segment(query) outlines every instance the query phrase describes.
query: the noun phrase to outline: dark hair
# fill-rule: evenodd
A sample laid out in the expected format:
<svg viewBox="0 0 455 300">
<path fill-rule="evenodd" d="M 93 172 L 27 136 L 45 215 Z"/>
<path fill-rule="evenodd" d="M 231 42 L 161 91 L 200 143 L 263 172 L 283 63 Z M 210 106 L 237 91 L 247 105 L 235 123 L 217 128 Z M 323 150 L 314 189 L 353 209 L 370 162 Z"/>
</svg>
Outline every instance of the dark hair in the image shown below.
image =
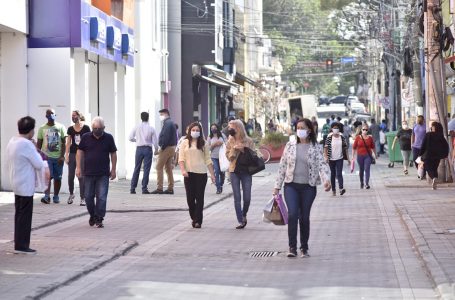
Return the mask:
<svg viewBox="0 0 455 300">
<path fill-rule="evenodd" d="M 312 120 L 306 119 L 308 118 L 304 118 L 299 120 L 298 121 L 296 124 L 296 129 L 298 123 L 305 123 L 306 127 L 311 131 L 308 136 L 309 139 L 312 144 L 314 145 L 317 143 L 316 134 L 315 134 L 313 125 L 311 121 Z M 299 143 L 301 142 L 299 137 L 297 137 L 297 143 Z"/>
<path fill-rule="evenodd" d="M 438 135 L 444 136 L 443 135 L 443 131 L 444 133 L 443 126 L 442 127 L 441 123 L 434 121 L 433 123 L 432 121 L 431 127 L 434 127 L 435 129 L 434 133 Z"/>
<path fill-rule="evenodd" d="M 18 124 L 18 130 L 20 134 L 27 134 L 36 127 L 35 126 L 36 120 L 29 116 L 27 116 L 20 119 L 19 120 L 17 124 Z"/>
<path fill-rule="evenodd" d="M 165 108 L 160 110 L 159 109 L 159 113 L 167 113 L 165 114 L 170 115 L 169 110 Z"/>
<path fill-rule="evenodd" d="M 198 139 L 197 140 L 197 149 L 204 151 L 205 140 L 204 140 L 202 127 L 199 122 L 193 122 L 188 126 L 187 131 L 186 138 L 188 139 L 189 143 L 189 148 L 191 148 L 192 141 L 193 139 L 191 135 L 191 132 L 192 128 L 197 126 L 198 127 L 200 131 L 200 135 Z"/>
<path fill-rule="evenodd" d="M 222 137 L 221 130 L 220 132 L 220 127 L 217 125 L 219 124 L 213 123 L 210 125 L 210 130 L 209 137 L 212 138 L 213 138 L 214 133 L 213 135 L 211 128 L 214 126 L 216 127 L 216 133 L 219 139 L 219 137 Z"/>
<path fill-rule="evenodd" d="M 149 118 L 149 113 L 147 112 L 142 112 L 141 115 L 141 120 L 144 122 L 148 122 Z"/>
<path fill-rule="evenodd" d="M 342 123 L 340 122 L 333 122 L 330 126 L 331 129 L 335 128 L 333 127 L 338 127 L 338 128 L 340 131 L 340 133 L 343 133 L 343 129 L 344 127 Z"/>
</svg>

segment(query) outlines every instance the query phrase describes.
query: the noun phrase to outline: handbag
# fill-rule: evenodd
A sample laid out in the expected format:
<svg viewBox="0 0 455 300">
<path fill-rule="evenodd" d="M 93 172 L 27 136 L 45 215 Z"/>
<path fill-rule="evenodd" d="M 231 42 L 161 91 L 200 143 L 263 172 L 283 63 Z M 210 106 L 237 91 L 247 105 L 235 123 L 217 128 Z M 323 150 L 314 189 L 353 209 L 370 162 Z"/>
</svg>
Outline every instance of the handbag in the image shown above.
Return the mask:
<svg viewBox="0 0 455 300">
<path fill-rule="evenodd" d="M 234 173 L 241 173 L 245 172 L 249 174 L 249 175 L 253 175 L 265 169 L 265 164 L 262 158 L 258 157 L 257 153 L 253 150 L 247 147 L 245 147 L 243 152 L 238 155 L 235 168 Z"/>
<path fill-rule="evenodd" d="M 367 146 L 365 141 L 361 135 L 359 136 L 362 138 L 364 145 L 367 150 L 367 152 L 371 160 L 371 164 L 376 164 L 376 161 L 374 157 L 372 156 L 371 151 Z"/>
<path fill-rule="evenodd" d="M 263 221 L 268 223 L 272 223 L 275 225 L 286 225 L 288 222 L 288 214 L 286 205 L 282 198 L 281 194 L 275 195 L 269 200 L 264 208 L 263 213 Z"/>
<path fill-rule="evenodd" d="M 224 143 L 223 141 L 223 143 L 220 147 L 219 152 L 219 159 L 220 171 L 222 172 L 226 172 L 229 168 L 230 163 L 226 156 L 226 147 Z"/>
</svg>

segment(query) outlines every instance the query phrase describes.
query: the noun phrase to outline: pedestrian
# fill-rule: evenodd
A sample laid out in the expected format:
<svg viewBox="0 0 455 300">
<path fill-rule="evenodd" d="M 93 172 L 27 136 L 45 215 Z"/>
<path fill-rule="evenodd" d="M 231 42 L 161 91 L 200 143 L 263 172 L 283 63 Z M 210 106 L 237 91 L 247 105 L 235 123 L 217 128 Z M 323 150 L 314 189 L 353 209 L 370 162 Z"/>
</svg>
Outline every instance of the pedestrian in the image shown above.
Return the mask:
<svg viewBox="0 0 455 300">
<path fill-rule="evenodd" d="M 180 146 L 179 153 L 179 163 L 182 174 L 184 178 L 184 183 L 189 211 L 193 228 L 201 228 L 203 220 L 204 197 L 207 180 L 207 169 L 209 170 L 212 182 L 215 183 L 215 177 L 213 165 L 210 155 L 209 147 L 205 141 L 202 132 L 202 127 L 197 121 L 189 125 L 187 135 Z"/>
<path fill-rule="evenodd" d="M 271 133 L 276 131 L 276 126 L 273 121 L 273 119 L 270 119 L 268 125 L 267 123 L 268 131 Z"/>
<path fill-rule="evenodd" d="M 152 164 L 153 156 L 153 150 L 158 151 L 158 146 L 156 132 L 154 128 L 149 123 L 149 112 L 142 112 L 140 116 L 142 122 L 133 128 L 129 136 L 129 140 L 136 143 L 135 166 L 131 182 L 130 190 L 130 194 L 136 194 L 135 190 L 137 186 L 139 178 L 141 167 L 143 164 L 142 192 L 142 194 L 150 194 L 148 188 L 149 176 Z"/>
<path fill-rule="evenodd" d="M 371 124 L 369 128 L 371 134 L 375 142 L 375 150 L 378 155 L 377 157 L 379 157 L 380 147 L 380 130 L 381 130 L 380 126 L 376 123 L 375 119 L 371 119 Z"/>
<path fill-rule="evenodd" d="M 113 181 L 116 177 L 117 151 L 113 136 L 105 131 L 105 127 L 104 120 L 100 117 L 95 117 L 92 122 L 92 132 L 83 135 L 76 157 L 77 163 L 76 176 L 80 178 L 82 168 L 84 172 L 85 194 L 86 206 L 90 216 L 89 223 L 90 227 L 94 225 L 99 228 L 104 228 L 103 222 L 106 212 L 107 199 L 109 184 L 109 179 Z"/>
<path fill-rule="evenodd" d="M 35 183 L 37 179 L 37 175 L 41 175 L 44 169 L 46 170 L 45 177 L 45 181 L 48 181 L 50 176 L 47 166 L 47 162 L 40 156 L 32 139 L 34 135 L 35 120 L 28 116 L 20 119 L 17 124 L 18 126 L 19 135 L 11 138 L 7 145 L 6 151 L 7 163 L 7 167 L 11 184 L 15 197 L 15 212 L 14 235 L 14 245 L 15 253 L 28 254 L 35 254 L 36 250 L 30 248 L 31 229 L 33 209 L 33 196 L 35 192 Z"/>
<path fill-rule="evenodd" d="M 380 128 L 382 129 L 384 133 L 385 133 L 389 131 L 388 129 L 387 120 L 385 119 L 384 118 L 381 122 Z"/>
<path fill-rule="evenodd" d="M 386 140 L 386 136 L 383 130 L 381 128 L 380 133 L 380 152 L 378 153 L 383 154 L 385 154 L 384 147 L 385 149 Z"/>
<path fill-rule="evenodd" d="M 312 115 L 311 120 L 314 130 L 316 137 L 317 139 L 319 132 L 318 123 L 316 118 L 317 117 L 313 116 Z"/>
<path fill-rule="evenodd" d="M 177 141 L 176 129 L 173 121 L 171 120 L 169 110 L 167 109 L 159 109 L 160 119 L 162 122 L 162 129 L 159 135 L 158 144 L 160 149 L 154 154 L 158 156 L 156 165 L 157 173 L 157 186 L 156 190 L 152 191 L 151 194 L 174 194 L 174 186 L 173 169 L 174 165 L 173 163 Z M 168 185 L 167 190 L 163 190 L 163 180 L 164 170 L 166 170 Z"/>
<path fill-rule="evenodd" d="M 64 164 L 66 147 L 65 148 L 66 131 L 64 125 L 55 122 L 56 116 L 54 109 L 48 109 L 46 112 L 46 117 L 48 121 L 39 128 L 37 146 L 42 151 L 43 151 L 48 158 L 48 162 L 51 180 L 49 182 L 48 189 L 46 189 L 44 197 L 40 201 L 45 204 L 50 204 L 50 193 L 51 181 L 54 180 L 54 191 L 53 202 L 57 204 L 59 202 L 59 195 Z"/>
<path fill-rule="evenodd" d="M 79 144 L 83 135 L 90 132 L 90 127 L 84 124 L 85 118 L 77 109 L 72 112 L 72 121 L 74 125 L 69 127 L 67 131 L 66 147 L 65 156 L 65 161 L 68 166 L 68 183 L 70 195 L 68 198 L 67 203 L 72 204 L 75 198 L 74 191 L 74 183 L 76 167 L 76 155 Z M 80 206 L 85 206 L 85 198 L 83 170 L 82 168 L 81 172 L 82 176 L 78 177 L 80 194 Z"/>
<path fill-rule="evenodd" d="M 424 164 L 424 169 L 431 181 L 433 191 L 437 188 L 438 169 L 441 159 L 447 158 L 449 151 L 449 146 L 445 138 L 442 125 L 438 122 L 432 122 L 430 130 L 431 131 L 426 133 L 422 142 L 422 147 L 420 153 L 419 153 Z"/>
<path fill-rule="evenodd" d="M 288 257 L 297 257 L 297 229 L 299 224 L 300 230 L 300 249 L 301 257 L 309 257 L 309 251 L 308 242 L 310 234 L 310 216 L 311 208 L 316 196 L 317 191 L 316 186 L 323 182 L 325 191 L 329 191 L 331 188 L 328 178 L 329 172 L 329 168 L 323 157 L 323 153 L 321 147 L 317 144 L 316 137 L 311 121 L 305 118 L 297 123 L 297 139 L 287 143 L 280 161 L 278 175 L 276 179 L 273 194 L 278 195 L 284 181 L 284 195 L 288 210 L 288 230 L 289 250 Z"/>
<path fill-rule="evenodd" d="M 412 132 L 411 141 L 413 159 L 415 164 L 415 166 L 418 170 L 418 163 L 416 162 L 415 161 L 419 155 L 421 151 L 423 139 L 424 139 L 426 132 L 426 128 L 423 115 L 419 115 L 418 117 L 417 115 L 417 121 L 413 128 Z M 425 178 L 421 178 L 419 179 L 423 179 Z"/>
<path fill-rule="evenodd" d="M 326 123 L 323 125 L 321 133 L 322 135 L 322 144 L 324 145 L 328 135 L 330 132 L 330 123 L 331 125 L 330 119 L 326 119 Z"/>
<path fill-rule="evenodd" d="M 352 130 L 350 125 L 349 127 L 348 121 L 346 120 L 345 119 L 342 132 L 346 142 L 348 150 L 350 146 L 350 138 L 352 134 Z"/>
<path fill-rule="evenodd" d="M 221 147 L 225 142 L 225 138 L 222 134 L 217 124 L 213 123 L 211 126 L 210 134 L 209 135 L 208 144 L 210 148 L 210 153 L 213 164 L 215 175 L 217 191 L 216 192 L 217 194 L 221 194 L 223 190 L 224 180 L 224 172 L 221 172 L 219 160 L 219 152 Z"/>
<path fill-rule="evenodd" d="M 336 117 L 333 113 L 330 117 L 329 125 L 330 125 L 335 122 L 337 121 L 336 118 Z"/>
<path fill-rule="evenodd" d="M 247 215 L 251 200 L 252 175 L 249 174 L 243 171 L 239 171 L 235 172 L 236 162 L 240 153 L 245 151 L 245 148 L 255 149 L 254 143 L 252 139 L 248 137 L 243 124 L 240 120 L 234 120 L 229 122 L 229 137 L 226 146 L 226 156 L 230 162 L 229 169 L 231 182 L 234 198 L 234 205 L 238 224 L 235 229 L 243 229 L 247 224 Z M 242 206 L 241 187 L 242 187 L 243 195 L 243 208 Z"/>
<path fill-rule="evenodd" d="M 346 139 L 340 132 L 341 123 L 336 122 L 331 124 L 331 132 L 328 136 L 324 148 L 324 156 L 325 160 L 329 163 L 331 174 L 331 184 L 333 196 L 336 196 L 336 186 L 335 181 L 338 180 L 340 195 L 344 195 L 346 191 L 343 184 L 343 177 L 342 173 L 343 169 L 343 161 L 347 160 L 350 165 L 350 161 L 347 153 L 348 149 Z"/>
<path fill-rule="evenodd" d="M 363 188 L 370 189 L 369 181 L 370 179 L 370 168 L 373 159 L 376 154 L 375 149 L 375 145 L 373 137 L 370 135 L 368 135 L 368 124 L 363 124 L 361 128 L 361 134 L 356 136 L 353 145 L 352 156 L 353 160 L 356 156 L 359 167 L 360 188 L 363 189 Z"/>
<path fill-rule="evenodd" d="M 401 129 L 399 130 L 394 138 L 392 145 L 392 151 L 394 148 L 397 140 L 399 141 L 401 153 L 403 158 L 403 171 L 405 175 L 408 175 L 408 171 L 409 161 L 411 153 L 411 143 L 412 129 L 409 128 L 408 125 L 407 121 L 403 121 Z"/>
</svg>

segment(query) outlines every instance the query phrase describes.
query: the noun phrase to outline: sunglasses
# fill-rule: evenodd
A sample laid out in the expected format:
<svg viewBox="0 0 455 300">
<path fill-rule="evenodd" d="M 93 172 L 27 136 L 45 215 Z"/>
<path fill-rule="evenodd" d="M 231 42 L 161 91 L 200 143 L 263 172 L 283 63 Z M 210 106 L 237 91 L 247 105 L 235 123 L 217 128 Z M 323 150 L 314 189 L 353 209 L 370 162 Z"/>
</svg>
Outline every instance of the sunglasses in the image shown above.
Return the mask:
<svg viewBox="0 0 455 300">
<path fill-rule="evenodd" d="M 362 129 L 362 131 L 368 131 L 368 129 Z"/>
</svg>

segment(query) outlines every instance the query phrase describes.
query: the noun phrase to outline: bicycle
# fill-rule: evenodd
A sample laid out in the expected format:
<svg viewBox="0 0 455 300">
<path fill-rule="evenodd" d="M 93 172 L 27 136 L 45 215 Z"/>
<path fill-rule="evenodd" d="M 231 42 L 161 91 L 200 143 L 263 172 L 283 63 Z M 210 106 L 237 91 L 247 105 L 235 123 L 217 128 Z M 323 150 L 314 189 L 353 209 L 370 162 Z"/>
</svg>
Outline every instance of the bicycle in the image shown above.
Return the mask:
<svg viewBox="0 0 455 300">
<path fill-rule="evenodd" d="M 264 163 L 268 163 L 269 162 L 271 157 L 271 153 L 269 149 L 267 147 L 263 146 L 259 146 L 259 148 L 258 149 L 261 154 L 262 158 L 264 161 Z"/>
</svg>

